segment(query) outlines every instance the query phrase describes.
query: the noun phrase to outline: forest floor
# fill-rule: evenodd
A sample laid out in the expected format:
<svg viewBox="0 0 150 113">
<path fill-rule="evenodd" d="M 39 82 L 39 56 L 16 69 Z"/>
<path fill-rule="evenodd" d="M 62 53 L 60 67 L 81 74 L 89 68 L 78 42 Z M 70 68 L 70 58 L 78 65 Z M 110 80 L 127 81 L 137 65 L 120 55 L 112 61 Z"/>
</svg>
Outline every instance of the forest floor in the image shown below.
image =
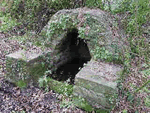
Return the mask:
<svg viewBox="0 0 150 113">
<path fill-rule="evenodd" d="M 12 53 L 16 52 L 16 51 L 24 49 L 24 47 L 28 50 L 32 49 L 36 49 L 40 50 L 40 48 L 28 43 L 25 44 L 16 40 L 13 40 L 7 37 L 12 37 L 8 34 L 0 33 L 0 113 L 20 112 L 23 111 L 29 113 L 85 113 L 87 112 L 83 110 L 74 106 L 66 107 L 67 106 L 62 104 L 63 98 L 62 100 L 63 96 L 60 94 L 58 94 L 51 90 L 48 92 L 46 92 L 38 87 L 36 87 L 30 86 L 23 89 L 20 88 L 9 82 L 4 79 L 4 75 L 6 74 L 6 65 L 5 60 L 6 62 L 5 56 Z M 139 113 L 150 113 L 150 108 L 144 105 L 145 98 L 149 95 L 149 91 L 145 92 L 141 93 L 141 92 L 136 93 L 135 98 L 135 102 L 131 103 L 129 101 L 127 96 L 122 97 L 122 94 L 120 94 L 120 101 L 115 108 L 111 113 L 121 112 L 126 109 L 131 108 L 127 111 L 131 113 L 137 111 L 135 110 L 139 110 Z M 130 76 L 126 77 L 125 82 L 121 84 L 125 87 L 129 88 L 134 93 L 134 89 L 130 86 L 130 84 L 134 84 L 139 87 L 143 85 L 143 81 L 147 82 L 150 78 L 150 77 L 144 78 L 143 74 L 139 74 L 138 70 L 142 68 L 136 65 L 138 61 L 143 61 L 138 59 L 134 59 L 131 63 L 132 67 Z M 141 99 L 141 101 L 137 104 L 140 106 L 137 106 L 136 99 Z M 65 98 L 65 102 L 69 102 L 69 98 Z M 148 90 L 150 90 L 150 88 L 148 85 Z M 147 34 L 145 37 L 149 37 Z M 145 68 L 141 69 L 145 71 Z M 96 112 L 91 112 L 94 113 Z"/>
<path fill-rule="evenodd" d="M 6 74 L 5 56 L 11 53 L 14 53 L 15 51 L 22 50 L 24 45 L 19 42 L 16 40 L 12 40 L 8 39 L 8 35 L 4 34 L 5 33 L 0 33 L 0 113 L 20 112 L 22 111 L 30 113 L 51 113 L 49 112 L 56 113 L 64 113 L 62 112 L 69 113 L 85 113 L 85 111 L 78 108 L 74 106 L 68 108 L 66 107 L 61 107 L 62 95 L 60 94 L 58 94 L 53 91 L 46 92 L 43 90 L 37 87 L 30 86 L 22 89 L 9 82 L 4 79 L 4 75 Z M 28 46 L 27 49 L 36 49 L 34 48 L 39 49 L 34 46 L 30 45 L 32 46 Z M 70 100 L 66 98 L 65 102 Z"/>
</svg>

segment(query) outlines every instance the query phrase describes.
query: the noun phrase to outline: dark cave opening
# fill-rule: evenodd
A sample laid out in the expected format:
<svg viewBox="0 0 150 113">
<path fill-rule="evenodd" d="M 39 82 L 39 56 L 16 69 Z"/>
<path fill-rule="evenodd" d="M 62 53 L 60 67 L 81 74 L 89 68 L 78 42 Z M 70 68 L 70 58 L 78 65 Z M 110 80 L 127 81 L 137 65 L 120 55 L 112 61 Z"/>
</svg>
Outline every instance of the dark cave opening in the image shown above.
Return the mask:
<svg viewBox="0 0 150 113">
<path fill-rule="evenodd" d="M 74 84 L 75 75 L 81 70 L 82 67 L 83 69 L 84 63 L 88 63 L 86 62 L 90 61 L 91 57 L 88 46 L 87 45 L 87 41 L 78 37 L 79 33 L 78 35 L 78 31 L 77 29 L 73 29 L 69 32 L 68 32 L 66 37 L 63 43 L 62 44 L 61 49 L 60 47 L 61 51 L 67 50 L 65 49 L 68 47 L 69 47 L 69 51 L 68 53 L 70 57 L 71 55 L 71 59 L 67 60 L 67 62 L 66 62 L 62 65 L 57 68 L 52 74 L 53 75 L 52 78 L 54 78 L 56 80 L 61 81 L 65 81 L 69 80 L 68 83 L 70 84 Z"/>
</svg>

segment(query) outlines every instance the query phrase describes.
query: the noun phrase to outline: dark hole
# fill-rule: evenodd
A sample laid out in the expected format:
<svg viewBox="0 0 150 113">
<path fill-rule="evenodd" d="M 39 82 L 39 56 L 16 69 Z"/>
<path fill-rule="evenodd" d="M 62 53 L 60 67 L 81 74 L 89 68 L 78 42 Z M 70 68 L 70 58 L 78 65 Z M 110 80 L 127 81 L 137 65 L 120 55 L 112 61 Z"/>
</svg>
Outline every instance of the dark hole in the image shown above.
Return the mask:
<svg viewBox="0 0 150 113">
<path fill-rule="evenodd" d="M 57 78 L 56 79 L 60 81 L 65 81 L 69 79 L 70 79 L 69 83 L 72 84 L 74 84 L 75 75 L 79 72 L 82 67 L 83 67 L 84 63 L 88 63 L 87 62 L 85 59 L 75 58 L 73 59 L 70 61 L 69 61 L 65 64 L 61 66 L 57 69 L 55 73 L 57 76 Z"/>
<path fill-rule="evenodd" d="M 68 52 L 71 57 L 71 59 L 70 59 L 64 64 L 58 67 L 54 73 L 53 71 L 52 78 L 53 78 L 59 81 L 65 81 L 69 79 L 69 84 L 74 84 L 75 75 L 79 72 L 84 65 L 84 63 L 87 63 L 91 58 L 91 57 L 87 44 L 86 40 L 79 38 L 78 37 L 78 31 L 75 29 L 73 29 L 71 33 L 70 31 L 67 35 L 66 39 L 62 45 L 61 47 L 61 51 L 64 51 L 67 46 L 69 46 L 69 52 Z"/>
</svg>

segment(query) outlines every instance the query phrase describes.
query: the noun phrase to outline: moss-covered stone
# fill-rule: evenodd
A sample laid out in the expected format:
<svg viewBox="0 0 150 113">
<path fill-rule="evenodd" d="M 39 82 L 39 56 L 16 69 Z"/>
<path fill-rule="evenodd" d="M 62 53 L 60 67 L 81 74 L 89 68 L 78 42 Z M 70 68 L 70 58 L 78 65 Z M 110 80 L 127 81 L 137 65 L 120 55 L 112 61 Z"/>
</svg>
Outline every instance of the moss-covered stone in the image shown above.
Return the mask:
<svg viewBox="0 0 150 113">
<path fill-rule="evenodd" d="M 37 84 L 38 82 L 38 78 L 44 75 L 45 72 L 47 68 L 44 62 L 43 56 L 42 53 L 36 53 L 29 51 L 31 52 L 27 52 L 23 50 L 16 52 L 12 54 L 7 55 L 6 58 L 6 65 L 7 73 L 5 77 L 6 77 L 6 79 L 12 82 L 17 84 L 18 86 L 18 81 L 23 81 L 21 82 L 22 84 L 24 80 L 24 83 L 28 85 L 30 83 L 32 83 Z"/>
<path fill-rule="evenodd" d="M 75 85 L 73 91 L 74 95 L 83 97 L 84 99 L 85 97 L 89 104 L 96 108 L 98 108 L 106 110 L 110 110 L 115 104 L 118 92 L 117 85 L 117 77 L 118 79 L 117 73 L 122 70 L 121 66 L 119 65 L 115 65 L 107 63 L 102 62 L 98 62 L 91 60 L 86 66 L 82 68 L 78 74 L 76 76 L 75 81 Z"/>
<path fill-rule="evenodd" d="M 41 35 L 45 35 L 50 42 L 51 40 L 51 44 L 54 49 L 58 48 L 59 50 L 62 40 L 64 40 L 68 32 L 72 32 L 70 30 L 74 28 L 78 30 L 79 36 L 82 39 L 87 40 L 87 44 L 91 55 L 95 60 L 100 59 L 105 60 L 110 62 L 115 61 L 120 61 L 123 48 L 128 48 L 127 44 L 126 40 L 127 40 L 123 31 L 124 30 L 118 30 L 117 26 L 117 22 L 114 17 L 113 17 L 108 13 L 98 9 L 80 8 L 77 9 L 63 10 L 58 11 L 55 15 L 52 16 L 50 21 L 48 22 L 47 26 L 45 26 L 41 33 Z M 58 56 L 58 54 L 60 53 L 56 52 Z"/>
</svg>

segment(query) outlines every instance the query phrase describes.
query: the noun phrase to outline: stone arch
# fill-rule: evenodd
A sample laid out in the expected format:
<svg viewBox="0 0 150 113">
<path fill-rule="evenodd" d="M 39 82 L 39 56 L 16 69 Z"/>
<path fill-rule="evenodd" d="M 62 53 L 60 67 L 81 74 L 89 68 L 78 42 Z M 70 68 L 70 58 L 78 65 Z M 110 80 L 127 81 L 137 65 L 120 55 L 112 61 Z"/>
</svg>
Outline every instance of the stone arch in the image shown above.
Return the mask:
<svg viewBox="0 0 150 113">
<path fill-rule="evenodd" d="M 88 63 L 86 62 L 90 61 L 91 57 L 88 46 L 87 45 L 87 40 L 81 39 L 83 38 L 77 37 L 79 36 L 78 31 L 78 29 L 74 28 L 67 30 L 66 36 L 60 40 L 60 42 L 56 45 L 54 49 L 56 57 L 57 56 L 59 57 L 55 59 L 54 60 L 53 65 L 55 68 L 53 72 L 52 70 L 52 74 L 51 77 L 55 79 L 60 81 L 64 81 L 70 78 L 71 83 L 75 82 L 74 81 L 75 76 L 80 70 L 84 65 L 84 63 Z"/>
</svg>

